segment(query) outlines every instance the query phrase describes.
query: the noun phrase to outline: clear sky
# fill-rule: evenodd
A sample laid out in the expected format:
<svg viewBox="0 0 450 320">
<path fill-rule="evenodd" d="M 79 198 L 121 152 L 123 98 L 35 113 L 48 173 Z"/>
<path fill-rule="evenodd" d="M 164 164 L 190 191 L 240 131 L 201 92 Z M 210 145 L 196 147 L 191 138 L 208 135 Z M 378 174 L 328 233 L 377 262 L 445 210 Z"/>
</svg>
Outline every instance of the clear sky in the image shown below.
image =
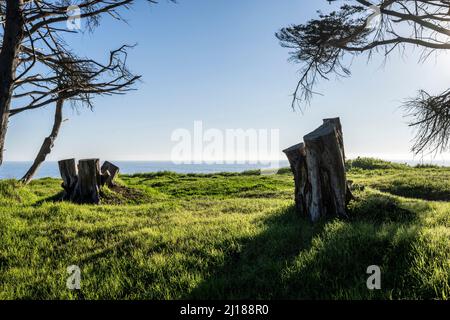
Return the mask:
<svg viewBox="0 0 450 320">
<path fill-rule="evenodd" d="M 444 54 L 424 64 L 418 64 L 414 53 L 407 58 L 392 55 L 384 68 L 380 58 L 368 64 L 364 56 L 354 60 L 351 78 L 322 82 L 318 89 L 325 96 L 317 96 L 303 113 L 290 109 L 291 93 L 296 83 L 298 66 L 288 62 L 288 50 L 280 47 L 274 34 L 279 28 L 295 23 L 301 23 L 316 15 L 316 9 L 331 9 L 326 0 L 180 0 L 175 4 L 163 0 L 157 5 L 150 6 L 139 0 L 137 5 L 124 14 L 129 24 L 119 23 L 109 18 L 104 19 L 101 26 L 92 33 L 78 34 L 71 42 L 77 54 L 106 58 L 108 51 L 126 43 L 139 45 L 130 53 L 129 64 L 132 71 L 142 74 L 143 80 L 136 91 L 123 96 L 96 98 L 94 111 L 66 109 L 64 123 L 50 159 L 95 157 L 114 160 L 168 160 L 175 144 L 171 139 L 172 132 L 179 128 L 193 129 L 194 121 L 201 120 L 205 128 L 230 129 L 280 129 L 280 149 L 300 142 L 303 136 L 320 125 L 322 118 L 340 116 L 342 121 L 347 154 L 353 157 L 360 155 L 376 156 L 388 159 L 413 159 L 409 151 L 413 135 L 399 108 L 402 99 L 413 96 L 421 87 L 435 93 L 447 89 L 450 83 L 450 55 Z M 53 105 L 44 109 L 28 112 L 11 119 L 7 137 L 6 160 L 31 160 L 52 127 Z M 449 154 L 436 156 L 436 160 L 449 159 Z"/>
</svg>

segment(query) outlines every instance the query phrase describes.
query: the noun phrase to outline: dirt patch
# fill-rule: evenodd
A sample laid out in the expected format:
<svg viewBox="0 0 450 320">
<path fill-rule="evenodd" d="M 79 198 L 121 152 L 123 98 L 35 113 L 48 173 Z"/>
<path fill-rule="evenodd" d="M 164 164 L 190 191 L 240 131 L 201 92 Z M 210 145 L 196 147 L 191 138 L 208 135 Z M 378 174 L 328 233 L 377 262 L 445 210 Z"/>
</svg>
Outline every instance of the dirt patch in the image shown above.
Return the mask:
<svg viewBox="0 0 450 320">
<path fill-rule="evenodd" d="M 128 187 L 121 185 L 116 185 L 109 188 L 110 189 L 106 192 L 102 190 L 101 193 L 101 203 L 104 204 L 114 205 L 129 204 L 140 204 L 146 202 L 147 198 L 145 193 L 143 191 L 133 188 Z"/>
</svg>

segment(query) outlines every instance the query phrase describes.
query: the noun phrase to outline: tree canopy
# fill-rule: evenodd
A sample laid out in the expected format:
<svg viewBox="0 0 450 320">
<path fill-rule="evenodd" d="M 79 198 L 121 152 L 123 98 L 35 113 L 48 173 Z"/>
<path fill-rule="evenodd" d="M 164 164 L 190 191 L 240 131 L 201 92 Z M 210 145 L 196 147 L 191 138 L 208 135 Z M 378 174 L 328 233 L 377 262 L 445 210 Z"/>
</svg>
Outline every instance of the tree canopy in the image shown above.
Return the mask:
<svg viewBox="0 0 450 320">
<path fill-rule="evenodd" d="M 0 166 L 3 159 L 3 149 L 10 116 L 29 110 L 37 109 L 61 100 L 66 100 L 75 104 L 80 103 L 92 108 L 92 99 L 95 95 L 120 94 L 132 89 L 134 84 L 140 77 L 131 73 L 126 66 L 128 45 L 124 45 L 110 52 L 105 63 L 92 58 L 78 56 L 66 42 L 64 35 L 79 32 L 68 25 L 75 19 L 80 25 L 82 20 L 84 30 L 93 31 L 100 23 L 102 17 L 106 15 L 119 21 L 123 20 L 121 13 L 135 3 L 134 0 L 0 0 Z M 145 0 L 149 3 L 157 3 L 152 0 Z"/>
<path fill-rule="evenodd" d="M 318 17 L 303 24 L 293 25 L 281 29 L 276 35 L 282 46 L 291 49 L 291 60 L 301 65 L 301 75 L 293 95 L 292 107 L 309 103 L 315 92 L 314 88 L 319 80 L 328 80 L 330 76 L 347 77 L 351 75 L 350 65 L 346 57 L 367 54 L 370 59 L 375 53 L 387 56 L 398 50 L 404 55 L 412 46 L 421 48 L 420 60 L 425 62 L 433 53 L 450 49 L 450 0 L 382 0 L 375 4 L 365 0 L 347 0 L 340 8 L 329 13 L 319 12 Z M 450 149 L 450 88 L 437 94 L 430 93 L 421 89 L 416 97 L 406 99 L 404 105 L 405 114 L 411 118 L 410 126 L 416 129 L 415 141 L 412 150 L 416 153 L 424 151 L 438 151 L 443 152 Z M 374 18 L 378 20 L 375 28 L 371 24 Z M 337 0 L 327 0 L 331 3 Z"/>
</svg>

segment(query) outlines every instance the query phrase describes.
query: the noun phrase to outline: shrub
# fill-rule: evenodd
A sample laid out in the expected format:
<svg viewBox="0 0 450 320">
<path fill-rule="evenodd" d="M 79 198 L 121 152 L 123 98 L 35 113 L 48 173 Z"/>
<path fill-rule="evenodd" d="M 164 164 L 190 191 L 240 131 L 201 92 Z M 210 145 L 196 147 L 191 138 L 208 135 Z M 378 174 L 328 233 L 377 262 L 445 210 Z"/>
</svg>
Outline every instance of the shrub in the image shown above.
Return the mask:
<svg viewBox="0 0 450 320">
<path fill-rule="evenodd" d="M 436 169 L 440 168 L 440 166 L 431 164 L 418 164 L 414 167 L 416 168 L 423 169 Z"/>
<path fill-rule="evenodd" d="M 277 174 L 292 174 L 292 171 L 290 167 L 283 167 L 285 168 L 280 168 L 277 172 Z"/>
<path fill-rule="evenodd" d="M 365 170 L 386 169 L 406 169 L 411 167 L 406 164 L 396 163 L 379 159 L 363 157 L 358 157 L 352 160 L 347 160 L 345 165 L 347 170 L 350 170 L 354 168 L 357 168 Z"/>
</svg>

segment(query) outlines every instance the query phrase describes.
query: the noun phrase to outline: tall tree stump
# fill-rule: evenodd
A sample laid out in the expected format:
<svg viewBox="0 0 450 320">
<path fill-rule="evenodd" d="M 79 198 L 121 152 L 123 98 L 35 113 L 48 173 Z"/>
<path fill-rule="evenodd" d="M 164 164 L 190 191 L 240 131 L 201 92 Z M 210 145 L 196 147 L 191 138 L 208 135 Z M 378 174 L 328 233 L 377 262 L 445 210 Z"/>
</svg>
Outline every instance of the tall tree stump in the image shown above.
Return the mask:
<svg viewBox="0 0 450 320">
<path fill-rule="evenodd" d="M 351 196 L 347 183 L 345 168 L 345 155 L 341 123 L 338 117 L 333 119 L 325 119 L 323 125 L 312 132 L 304 136 L 304 143 L 299 144 L 289 148 L 284 151 L 288 158 L 294 175 L 296 209 L 300 214 L 308 216 L 314 222 L 325 216 L 337 216 L 346 217 L 346 207 Z"/>
<path fill-rule="evenodd" d="M 58 162 L 60 173 L 63 181 L 62 186 L 64 190 L 63 200 L 68 200 L 73 201 L 76 196 L 76 190 L 78 179 L 78 172 L 75 159 L 65 159 L 67 160 L 62 160 Z"/>
<path fill-rule="evenodd" d="M 96 204 L 100 202 L 100 193 L 101 177 L 100 170 L 99 159 L 86 159 L 79 161 L 78 170 L 78 181 L 79 197 L 79 202 L 86 203 L 92 203 Z"/>
<path fill-rule="evenodd" d="M 100 168 L 100 159 L 88 159 L 80 160 L 77 167 L 74 159 L 68 159 L 66 160 L 59 161 L 59 168 L 63 182 L 62 186 L 64 190 L 63 200 L 71 201 L 76 203 L 97 204 L 100 202 L 100 195 L 101 187 L 106 184 L 110 186 L 114 185 L 113 181 L 119 172 L 119 168 L 110 162 L 105 162 L 102 167 L 102 171 Z"/>
</svg>

